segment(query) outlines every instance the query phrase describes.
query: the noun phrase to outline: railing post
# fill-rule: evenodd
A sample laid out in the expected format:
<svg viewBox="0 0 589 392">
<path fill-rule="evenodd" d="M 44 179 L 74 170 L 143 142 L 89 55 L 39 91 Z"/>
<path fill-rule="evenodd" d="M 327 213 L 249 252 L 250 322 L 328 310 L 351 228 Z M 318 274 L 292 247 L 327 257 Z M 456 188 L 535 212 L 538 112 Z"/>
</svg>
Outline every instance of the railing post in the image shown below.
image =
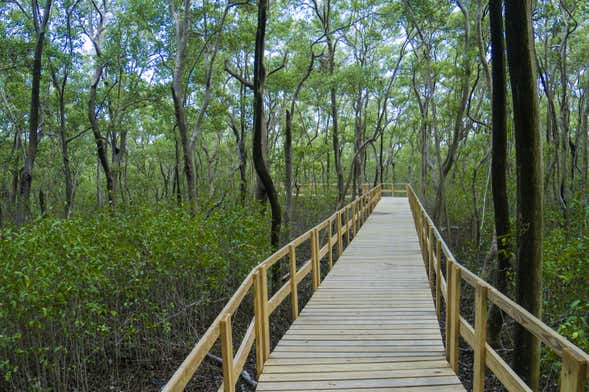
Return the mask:
<svg viewBox="0 0 589 392">
<path fill-rule="evenodd" d="M 421 210 L 421 225 L 420 229 L 422 241 L 422 249 L 421 247 L 422 255 L 422 259 L 427 268 L 427 243 L 426 230 L 427 220 L 425 217 L 425 211 Z"/>
<path fill-rule="evenodd" d="M 220 330 L 220 334 L 222 355 L 223 383 L 223 392 L 235 392 L 235 384 L 233 358 L 234 355 L 233 350 L 232 338 L 231 315 L 227 313 L 224 318 L 220 322 L 219 326 Z"/>
<path fill-rule="evenodd" d="M 352 204 L 351 206 L 352 216 L 352 237 L 355 237 L 356 233 L 357 220 L 358 214 L 357 215 L 358 207 L 358 200 L 360 199 L 356 199 Z"/>
<path fill-rule="evenodd" d="M 562 362 L 560 378 L 560 392 L 583 392 L 587 379 L 587 367 L 589 366 L 584 359 L 571 350 L 565 347 L 562 354 Z"/>
<path fill-rule="evenodd" d="M 338 258 L 342 256 L 343 250 L 343 243 L 342 222 L 342 215 L 341 211 L 337 211 L 337 220 L 336 224 L 337 228 L 337 236 Z"/>
<path fill-rule="evenodd" d="M 332 246 L 333 248 L 332 237 L 333 233 L 332 232 L 332 225 L 333 223 L 331 219 L 329 219 L 328 226 L 328 269 L 330 272 L 333 266 L 333 255 Z"/>
<path fill-rule="evenodd" d="M 441 263 L 442 259 L 441 252 L 441 240 L 437 239 L 436 256 L 436 260 L 437 262 L 435 268 L 436 272 L 436 283 L 435 302 L 437 317 L 440 321 L 441 311 Z"/>
<path fill-rule="evenodd" d="M 264 342 L 264 363 L 269 358 L 270 350 L 270 338 L 269 323 L 268 300 L 268 288 L 267 271 L 265 267 L 260 267 L 261 293 L 261 303 L 263 319 L 262 322 Z"/>
<path fill-rule="evenodd" d="M 452 309 L 450 323 L 451 328 L 450 341 L 450 365 L 455 372 L 458 372 L 459 350 L 460 324 L 460 296 L 461 274 L 460 267 L 453 263 L 452 264 L 453 275 L 452 282 L 452 295 L 451 300 L 452 304 L 451 309 Z"/>
<path fill-rule="evenodd" d="M 293 321 L 297 319 L 298 315 L 298 295 L 296 277 L 297 268 L 296 263 L 296 249 L 294 245 L 289 245 L 289 253 L 290 275 L 291 301 L 291 316 Z"/>
<path fill-rule="evenodd" d="M 262 275 L 259 269 L 254 275 L 254 279 L 253 283 L 254 287 L 254 306 L 255 328 L 256 361 L 256 368 L 258 377 L 263 373 L 265 351 L 264 348 L 265 339 L 264 326 L 264 314 L 262 280 Z"/>
<path fill-rule="evenodd" d="M 488 289 L 486 285 L 477 282 L 475 289 L 475 341 L 473 347 L 474 352 L 473 373 L 473 392 L 483 392 L 485 385 L 485 371 L 486 367 L 485 363 L 486 359 L 486 335 L 487 313 L 487 297 Z"/>
<path fill-rule="evenodd" d="M 347 242 L 348 246 L 350 242 L 350 232 L 351 228 L 350 221 L 350 209 L 349 205 L 346 209 L 346 234 Z M 352 220 L 353 222 L 353 217 Z"/>
<path fill-rule="evenodd" d="M 449 362 L 450 358 L 450 351 L 452 330 L 452 326 L 451 322 L 453 309 L 452 310 L 453 302 L 452 300 L 453 296 L 452 292 L 453 286 L 453 274 L 452 261 L 447 257 L 446 264 L 446 286 L 447 292 L 445 304 L 445 338 L 446 358 Z"/>
<path fill-rule="evenodd" d="M 434 259 L 433 261 L 434 253 L 434 242 L 433 227 L 430 225 L 428 225 L 428 274 L 430 289 L 433 289 L 434 279 Z"/>
<path fill-rule="evenodd" d="M 318 288 L 319 284 L 317 277 L 319 264 L 318 259 L 319 253 L 317 237 L 318 237 L 317 229 L 313 229 L 311 233 L 311 253 L 312 259 L 311 263 L 312 269 L 312 286 L 314 292 Z"/>
</svg>

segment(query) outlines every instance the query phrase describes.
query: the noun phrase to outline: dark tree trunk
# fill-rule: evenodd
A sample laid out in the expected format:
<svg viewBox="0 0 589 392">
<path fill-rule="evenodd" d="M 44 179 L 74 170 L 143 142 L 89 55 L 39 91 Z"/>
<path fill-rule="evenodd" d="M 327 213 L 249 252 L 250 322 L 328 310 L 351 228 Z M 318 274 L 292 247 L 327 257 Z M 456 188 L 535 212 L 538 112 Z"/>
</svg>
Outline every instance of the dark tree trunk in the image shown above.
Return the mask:
<svg viewBox="0 0 589 392">
<path fill-rule="evenodd" d="M 174 128 L 175 154 L 174 176 L 174 180 L 173 191 L 176 196 L 176 201 L 179 206 L 182 204 L 182 194 L 181 190 L 180 171 L 180 156 L 178 138 L 175 127 Z"/>
<path fill-rule="evenodd" d="M 115 207 L 115 185 L 113 176 L 108 157 L 108 142 L 105 136 L 101 132 L 98 122 L 96 109 L 97 91 L 98 85 L 102 77 L 104 66 L 102 63 L 102 38 L 104 22 L 104 17 L 103 12 L 97 5 L 93 4 L 94 8 L 98 15 L 98 25 L 95 30 L 96 34 L 91 38 L 95 51 L 95 67 L 93 79 L 90 88 L 88 103 L 88 118 L 94 135 L 97 151 L 98 160 L 105 174 L 107 191 L 107 195 L 109 206 Z M 97 204 L 101 205 L 100 199 Z M 97 172 L 97 182 L 99 175 Z"/>
<path fill-rule="evenodd" d="M 285 235 L 285 239 L 288 240 L 290 229 L 291 214 L 292 194 L 292 115 L 290 110 L 286 110 L 285 129 L 285 143 L 284 147 L 285 161 L 285 212 L 284 217 Z"/>
<path fill-rule="evenodd" d="M 173 2 L 170 2 L 171 10 L 175 20 L 176 34 L 176 49 L 175 62 L 172 86 L 172 95 L 174 106 L 176 121 L 178 127 L 182 149 L 182 153 L 184 164 L 184 173 L 186 178 L 188 198 L 191 212 L 196 214 L 198 198 L 196 187 L 196 177 L 193 156 L 193 151 L 190 139 L 184 104 L 184 92 L 183 83 L 185 63 L 185 53 L 188 38 L 190 22 L 190 0 L 184 0 L 183 5 L 183 16 L 180 16 L 179 11 L 173 6 Z"/>
<path fill-rule="evenodd" d="M 35 24 L 36 40 L 32 71 L 32 77 L 31 100 L 29 124 L 29 141 L 23 167 L 21 171 L 21 177 L 17 200 L 16 225 L 23 225 L 30 213 L 30 198 L 33 175 L 33 170 L 38 148 L 39 140 L 40 96 L 40 87 L 42 68 L 42 61 L 46 30 L 51 8 L 52 0 L 47 0 L 43 12 L 43 16 L 39 15 L 39 7 L 37 1 L 32 1 L 33 20 Z"/>
<path fill-rule="evenodd" d="M 539 122 L 539 108 L 536 84 L 536 68 L 534 50 L 534 38 L 532 24 L 532 6 L 530 0 L 512 0 L 506 2 L 506 26 L 507 52 L 513 101 L 517 175 L 517 263 L 516 286 L 516 301 L 536 317 L 541 318 L 542 314 L 543 220 L 543 166 L 542 145 Z M 515 347 L 513 361 L 514 370 L 526 381 L 532 390 L 539 390 L 540 362 L 540 341 L 523 327 L 516 323 L 514 334 Z"/>
<path fill-rule="evenodd" d="M 508 283 L 508 273 L 511 268 L 510 260 L 512 252 L 511 247 L 509 213 L 506 174 L 507 148 L 506 81 L 503 29 L 502 0 L 489 0 L 490 29 L 492 58 L 492 185 L 495 221 L 495 228 L 497 240 L 497 265 L 494 282 L 496 288 L 503 293 L 507 293 Z M 490 344 L 496 347 L 501 330 L 503 317 L 498 307 L 493 306 L 490 311 L 488 323 L 488 337 Z"/>
<path fill-rule="evenodd" d="M 334 160 L 337 182 L 337 202 L 338 208 L 342 206 L 345 198 L 344 183 L 344 175 L 341 160 L 341 155 L 339 139 L 337 96 L 337 87 L 332 83 L 330 87 L 330 97 L 332 124 L 332 145 L 334 153 Z M 327 36 L 329 71 L 330 75 L 333 75 L 335 68 L 335 45 L 330 32 Z M 327 29 L 329 29 L 329 25 L 327 25 Z"/>
<path fill-rule="evenodd" d="M 277 249 L 280 243 L 281 211 L 278 196 L 265 159 L 264 148 L 264 139 L 267 134 L 266 123 L 264 113 L 264 90 L 266 74 L 264 63 L 264 57 L 265 37 L 267 17 L 268 0 L 258 0 L 258 14 L 255 47 L 253 91 L 254 91 L 254 124 L 253 147 L 253 156 L 254 166 L 261 182 L 264 188 L 271 207 L 272 218 L 271 229 L 271 245 Z"/>
</svg>

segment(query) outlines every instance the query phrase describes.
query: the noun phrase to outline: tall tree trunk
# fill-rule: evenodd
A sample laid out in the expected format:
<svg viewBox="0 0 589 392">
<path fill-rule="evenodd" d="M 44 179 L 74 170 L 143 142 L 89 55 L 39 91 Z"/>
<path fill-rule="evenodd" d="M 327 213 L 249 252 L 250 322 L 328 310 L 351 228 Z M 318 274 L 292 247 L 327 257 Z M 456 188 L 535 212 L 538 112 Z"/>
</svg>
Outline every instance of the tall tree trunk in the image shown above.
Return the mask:
<svg viewBox="0 0 589 392">
<path fill-rule="evenodd" d="M 507 155 L 507 125 L 506 102 L 505 47 L 503 34 L 502 0 L 489 0 L 489 9 L 492 61 L 492 185 L 496 235 L 497 241 L 497 265 L 494 282 L 496 288 L 503 293 L 507 293 L 508 283 L 508 273 L 511 267 L 510 261 L 512 253 L 510 235 L 509 208 L 507 192 L 506 167 Z M 488 337 L 490 344 L 496 347 L 501 330 L 503 318 L 500 309 L 496 306 L 491 306 L 488 323 Z"/>
<path fill-rule="evenodd" d="M 589 118 L 589 76 L 586 76 L 586 85 L 584 93 L 584 103 L 583 108 L 580 114 L 581 118 L 581 125 L 579 131 L 582 135 L 582 199 L 584 203 L 587 203 L 588 169 L 589 164 L 588 160 L 589 148 L 588 138 L 589 128 L 588 130 Z"/>
<path fill-rule="evenodd" d="M 264 113 L 264 92 L 266 73 L 264 62 L 265 35 L 267 18 L 268 0 L 258 0 L 258 14 L 255 47 L 253 91 L 254 91 L 254 124 L 253 147 L 253 159 L 255 168 L 259 178 L 262 183 L 271 206 L 272 219 L 271 228 L 271 244 L 275 249 L 280 245 L 281 210 L 276 190 L 269 171 L 265 157 L 263 142 L 267 133 L 266 124 Z"/>
<path fill-rule="evenodd" d="M 104 31 L 104 10 L 99 9 L 97 5 L 93 3 L 94 8 L 98 15 L 98 24 L 95 30 L 95 35 L 91 38 L 95 51 L 95 66 L 93 79 L 90 88 L 88 103 L 88 117 L 93 133 L 97 150 L 97 156 L 105 175 L 106 181 L 107 197 L 110 206 L 115 207 L 115 182 L 108 158 L 108 141 L 101 131 L 98 121 L 96 108 L 97 92 L 98 85 L 102 77 L 104 69 L 104 65 L 102 61 L 102 39 Z"/>
<path fill-rule="evenodd" d="M 338 208 L 342 206 L 345 198 L 344 183 L 344 175 L 341 160 L 341 155 L 339 138 L 337 98 L 337 89 L 334 83 L 332 81 L 330 88 L 330 99 L 332 123 L 332 144 L 334 155 L 334 163 L 337 181 L 337 204 Z M 328 56 L 330 77 L 332 76 L 335 70 L 335 43 L 334 43 L 330 32 L 327 36 Z"/>
<path fill-rule="evenodd" d="M 37 153 L 39 141 L 40 97 L 40 86 L 42 70 L 42 61 L 46 30 L 50 14 L 52 1 L 47 0 L 43 12 L 43 16 L 39 14 L 40 10 L 37 0 L 32 0 L 32 7 L 33 19 L 35 27 L 36 39 L 32 71 L 32 76 L 31 99 L 29 125 L 29 140 L 22 170 L 20 183 L 17 200 L 16 225 L 23 225 L 30 213 L 30 198 L 33 175 L 34 164 Z"/>
<path fill-rule="evenodd" d="M 190 22 L 190 0 L 184 0 L 183 5 L 182 17 L 174 5 L 174 2 L 170 0 L 170 8 L 175 20 L 176 30 L 176 48 L 175 63 L 172 86 L 172 94 L 176 119 L 182 147 L 182 152 L 184 164 L 184 173 L 186 178 L 189 206 L 192 213 L 196 213 L 198 199 L 196 187 L 196 176 L 193 155 L 184 105 L 184 93 L 183 82 L 185 63 L 185 49 L 186 51 Z"/>
<path fill-rule="evenodd" d="M 289 240 L 290 230 L 292 195 L 292 116 L 291 111 L 287 109 L 286 111 L 285 128 L 285 143 L 284 147 L 285 161 L 285 212 L 284 217 L 285 235 L 285 239 Z"/>
<path fill-rule="evenodd" d="M 506 2 L 506 28 L 507 50 L 513 103 L 517 174 L 517 256 L 516 301 L 536 317 L 541 318 L 542 314 L 543 223 L 543 166 L 542 145 L 539 122 L 539 113 L 538 94 L 536 86 L 536 70 L 531 0 L 512 0 Z M 539 390 L 540 372 L 540 341 L 523 327 L 516 323 L 514 334 L 515 349 L 513 360 L 514 369 L 528 384 L 532 390 Z"/>
<path fill-rule="evenodd" d="M 176 201 L 179 206 L 182 204 L 182 194 L 181 190 L 180 171 L 180 153 L 179 149 L 178 136 L 176 131 L 176 127 L 174 127 L 175 154 L 174 177 L 174 184 L 173 186 L 176 197 Z"/>
</svg>

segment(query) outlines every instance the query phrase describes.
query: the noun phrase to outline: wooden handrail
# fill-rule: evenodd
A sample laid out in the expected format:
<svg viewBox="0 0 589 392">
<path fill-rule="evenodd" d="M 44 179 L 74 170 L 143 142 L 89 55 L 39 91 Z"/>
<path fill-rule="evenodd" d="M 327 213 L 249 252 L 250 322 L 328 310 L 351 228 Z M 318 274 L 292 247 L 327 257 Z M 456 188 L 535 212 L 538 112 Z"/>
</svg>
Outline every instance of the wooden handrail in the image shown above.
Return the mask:
<svg viewBox="0 0 589 392">
<path fill-rule="evenodd" d="M 264 365 L 270 354 L 270 334 L 269 317 L 287 297 L 291 295 L 291 313 L 293 321 L 298 315 L 298 284 L 311 272 L 313 280 L 313 291 L 319 286 L 321 280 L 320 265 L 322 259 L 327 255 L 328 268 L 331 269 L 333 262 L 333 248 L 336 247 L 338 257 L 342 255 L 344 235 L 347 245 L 374 208 L 382 195 L 382 186 L 378 185 L 364 193 L 320 223 L 282 247 L 254 268 L 247 276 L 219 314 L 161 391 L 182 391 L 217 341 L 221 341 L 223 365 L 223 383 L 218 390 L 228 392 L 234 392 L 236 382 L 242 372 L 248 356 L 255 344 L 256 350 L 256 367 L 258 377 L 262 372 Z M 253 291 L 254 315 L 236 353 L 234 355 L 231 319 L 249 291 Z M 277 290 L 272 297 L 268 299 L 268 285 L 267 272 L 269 268 L 288 256 L 290 270 L 289 281 Z M 297 271 L 296 258 L 297 248 L 308 241 L 311 242 L 312 255 Z M 325 245 L 321 245 L 321 232 L 326 232 L 327 241 Z"/>
<path fill-rule="evenodd" d="M 456 370 L 458 365 L 458 336 L 462 336 L 474 352 L 473 392 L 484 391 L 485 368 L 490 369 L 508 391 L 532 391 L 529 387 L 486 341 L 486 318 L 488 301 L 499 307 L 515 321 L 535 336 L 562 359 L 562 367 L 560 378 L 560 391 L 565 392 L 582 392 L 589 377 L 589 355 L 569 341 L 501 292 L 457 262 L 431 218 L 416 195 L 411 185 L 407 184 L 407 193 L 422 251 L 423 260 L 428 273 L 430 284 L 435 292 L 436 308 L 439 318 L 441 301 L 446 305 L 446 354 L 451 366 Z M 475 289 L 475 328 L 460 315 L 460 287 L 462 280 Z M 446 276 L 441 271 L 442 257 L 446 260 Z"/>
</svg>

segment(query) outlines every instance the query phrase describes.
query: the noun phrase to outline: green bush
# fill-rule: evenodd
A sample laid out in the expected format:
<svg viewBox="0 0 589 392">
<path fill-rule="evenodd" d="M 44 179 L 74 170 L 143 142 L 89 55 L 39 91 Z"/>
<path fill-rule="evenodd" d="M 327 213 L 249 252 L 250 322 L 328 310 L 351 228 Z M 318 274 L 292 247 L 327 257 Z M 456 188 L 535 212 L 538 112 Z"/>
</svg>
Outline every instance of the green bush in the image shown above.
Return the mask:
<svg viewBox="0 0 589 392">
<path fill-rule="evenodd" d="M 132 210 L 68 220 L 44 219 L 24 228 L 1 232 L 0 244 L 0 389 L 27 390 L 89 390 L 89 375 L 106 374 L 126 360 L 148 360 L 162 356 L 171 342 L 194 341 L 195 335 L 208 325 L 214 315 L 210 303 L 227 297 L 250 269 L 269 253 L 266 217 L 240 208 L 220 209 L 193 217 L 181 209 L 156 209 L 149 207 L 137 207 Z"/>
</svg>

